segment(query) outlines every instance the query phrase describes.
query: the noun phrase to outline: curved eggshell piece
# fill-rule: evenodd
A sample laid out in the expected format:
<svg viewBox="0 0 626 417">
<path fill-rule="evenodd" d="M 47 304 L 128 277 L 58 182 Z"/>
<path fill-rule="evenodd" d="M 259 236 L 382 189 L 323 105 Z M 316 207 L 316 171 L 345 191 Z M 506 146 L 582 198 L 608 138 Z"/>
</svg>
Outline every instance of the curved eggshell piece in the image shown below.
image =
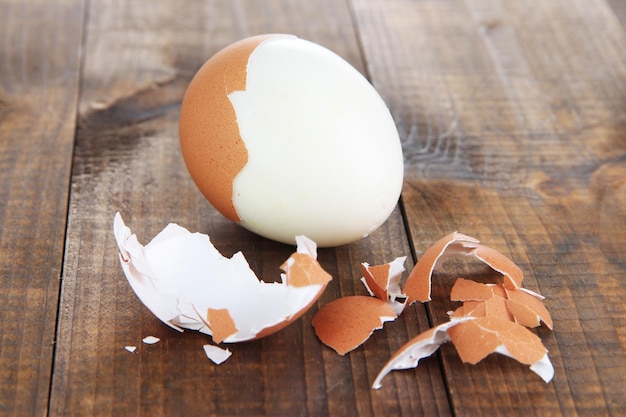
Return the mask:
<svg viewBox="0 0 626 417">
<path fill-rule="evenodd" d="M 141 245 L 117 212 L 114 222 L 114 232 L 119 251 L 120 263 L 130 285 L 140 300 L 164 323 L 178 330 L 189 329 L 212 335 L 215 343 L 232 343 L 256 339 L 272 334 L 298 319 L 316 302 L 332 278 L 318 263 L 315 243 L 303 236 L 296 236 L 297 250 L 280 266 L 284 271 L 281 282 L 266 282 L 259 279 L 250 268 L 242 253 L 238 252 L 226 259 L 211 243 L 209 236 L 199 233 L 192 233 L 177 224 L 170 224 L 146 245 Z"/>
<path fill-rule="evenodd" d="M 313 318 L 312 323 L 316 334 L 323 343 L 332 348 L 341 355 L 345 355 L 365 342 L 376 329 L 381 329 L 385 321 L 394 320 L 397 316 L 391 305 L 385 301 L 374 297 L 366 296 L 347 296 L 333 301 L 321 308 Z"/>
<path fill-rule="evenodd" d="M 518 323 L 527 327 L 536 327 L 540 325 L 540 321 L 543 321 L 548 328 L 553 330 L 553 322 L 550 314 L 539 298 L 520 289 L 507 289 L 507 306 Z"/>
<path fill-rule="evenodd" d="M 449 329 L 448 333 L 462 361 L 475 364 L 490 354 L 497 351 L 500 346 L 504 346 L 512 357 L 521 363 L 531 365 L 541 360 L 547 352 L 539 337 L 523 326 L 508 320 L 492 317 L 482 317 L 462 323 Z"/>
<path fill-rule="evenodd" d="M 514 262 L 501 253 L 494 249 L 483 245 L 477 245 L 475 249 L 471 251 L 468 255 L 473 256 L 503 275 L 503 283 L 506 288 L 513 289 L 520 288 L 523 277 L 523 272 Z"/>
<path fill-rule="evenodd" d="M 379 372 L 375 380 L 372 385 L 372 388 L 377 389 L 381 388 L 382 384 L 382 379 L 390 372 L 394 370 L 400 370 L 413 368 L 417 367 L 420 360 L 429 356 L 433 353 L 444 343 L 450 340 L 448 330 L 452 327 L 465 321 L 473 319 L 466 317 L 444 323 L 429 329 L 417 335 L 395 352 L 392 356 Z"/>
<path fill-rule="evenodd" d="M 405 284 L 404 291 L 408 298 L 408 304 L 418 301 L 425 302 L 431 300 L 431 281 L 433 272 L 446 260 L 453 256 L 465 256 L 474 257 L 503 275 L 503 286 L 508 289 L 519 289 L 523 278 L 523 273 L 517 265 L 503 254 L 492 248 L 483 245 L 476 239 L 458 232 L 454 232 L 444 237 L 428 248 L 410 273 Z"/>
<path fill-rule="evenodd" d="M 466 254 L 480 242 L 476 239 L 455 231 L 443 237 L 428 248 L 411 271 L 403 289 L 407 297 L 407 303 L 410 304 L 416 301 L 425 302 L 431 300 L 431 280 L 433 272 L 447 257 L 458 254 Z"/>
</svg>

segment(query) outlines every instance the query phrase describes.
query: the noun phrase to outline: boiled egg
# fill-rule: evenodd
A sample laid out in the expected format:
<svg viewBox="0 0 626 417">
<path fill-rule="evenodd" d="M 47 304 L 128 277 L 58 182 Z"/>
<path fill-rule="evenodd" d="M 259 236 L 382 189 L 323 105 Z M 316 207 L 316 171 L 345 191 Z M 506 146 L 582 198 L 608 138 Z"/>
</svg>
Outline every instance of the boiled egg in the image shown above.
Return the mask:
<svg viewBox="0 0 626 417">
<path fill-rule="evenodd" d="M 297 235 L 305 235 L 322 247 L 335 246 L 355 241 L 368 235 L 386 221 L 398 201 L 403 181 L 403 156 L 397 129 L 387 106 L 367 79 L 339 55 L 320 45 L 291 35 L 271 34 L 247 38 L 230 45 L 215 54 L 200 68 L 188 86 L 181 107 L 179 123 L 179 137 L 183 159 L 197 187 L 213 206 L 227 218 L 260 235 L 281 242 L 293 244 Z"/>
</svg>

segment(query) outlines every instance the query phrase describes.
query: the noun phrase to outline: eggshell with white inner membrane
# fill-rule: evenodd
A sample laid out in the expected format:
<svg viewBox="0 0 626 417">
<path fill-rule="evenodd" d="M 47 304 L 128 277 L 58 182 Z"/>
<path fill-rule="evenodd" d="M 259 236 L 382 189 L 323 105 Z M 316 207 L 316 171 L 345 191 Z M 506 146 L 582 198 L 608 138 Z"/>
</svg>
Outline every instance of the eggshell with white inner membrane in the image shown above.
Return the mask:
<svg viewBox="0 0 626 417">
<path fill-rule="evenodd" d="M 182 155 L 193 180 L 209 202 L 227 218 L 260 235 L 278 241 L 293 244 L 296 235 L 305 235 L 322 247 L 342 245 L 365 237 L 386 221 L 398 201 L 403 181 L 403 159 L 401 145 L 395 124 L 387 107 L 372 85 L 353 67 L 337 54 L 315 43 L 291 35 L 273 34 L 247 38 L 224 48 L 208 60 L 199 70 L 189 85 L 181 106 L 179 130 Z"/>
<path fill-rule="evenodd" d="M 316 302 L 332 278 L 317 261 L 317 249 L 314 242 L 303 236 L 297 236 L 297 249 L 281 266 L 280 282 L 266 282 L 258 278 L 250 268 L 242 252 L 237 252 L 227 259 L 211 243 L 209 236 L 199 233 L 193 233 L 173 222 L 168 225 L 145 246 L 138 242 L 137 236 L 125 224 L 120 214 L 116 213 L 114 220 L 114 233 L 119 251 L 119 259 L 125 275 L 131 287 L 142 302 L 160 320 L 176 330 L 190 329 L 211 335 L 215 343 L 232 343 L 262 338 L 280 330 L 296 320 Z M 144 343 L 155 343 L 159 340 L 151 336 L 143 339 Z"/>
</svg>

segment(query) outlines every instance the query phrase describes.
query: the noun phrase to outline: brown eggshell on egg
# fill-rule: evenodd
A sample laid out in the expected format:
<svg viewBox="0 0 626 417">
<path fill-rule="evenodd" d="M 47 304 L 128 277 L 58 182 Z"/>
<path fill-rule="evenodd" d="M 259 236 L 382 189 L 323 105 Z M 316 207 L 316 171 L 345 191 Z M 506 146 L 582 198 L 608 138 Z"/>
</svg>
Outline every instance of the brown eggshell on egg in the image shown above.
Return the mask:
<svg viewBox="0 0 626 417">
<path fill-rule="evenodd" d="M 296 236 L 305 235 L 322 247 L 343 245 L 365 237 L 379 227 L 390 215 L 398 201 L 403 179 L 402 149 L 396 126 L 386 105 L 367 79 L 341 57 L 320 45 L 286 34 L 271 34 L 252 37 L 230 44 L 207 60 L 190 82 L 182 102 L 179 121 L 179 137 L 182 155 L 192 179 L 211 205 L 227 218 L 264 237 L 292 245 Z"/>
<path fill-rule="evenodd" d="M 233 204 L 233 181 L 247 162 L 247 149 L 241 138 L 234 108 L 227 96 L 233 91 L 246 89 L 246 68 L 249 57 L 256 47 L 265 40 L 282 35 L 260 35 L 241 40 L 218 52 L 200 68 L 190 83 L 182 102 L 179 119 L 179 135 L 182 154 L 191 176 L 202 193 L 216 209 L 229 219 L 236 222 L 240 220 Z"/>
</svg>

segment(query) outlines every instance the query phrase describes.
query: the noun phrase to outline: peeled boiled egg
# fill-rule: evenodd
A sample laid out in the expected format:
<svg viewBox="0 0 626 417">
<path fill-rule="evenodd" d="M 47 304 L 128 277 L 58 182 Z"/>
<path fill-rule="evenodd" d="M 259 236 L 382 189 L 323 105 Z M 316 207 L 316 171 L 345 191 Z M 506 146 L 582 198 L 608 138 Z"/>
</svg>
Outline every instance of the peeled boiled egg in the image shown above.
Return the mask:
<svg viewBox="0 0 626 417">
<path fill-rule="evenodd" d="M 401 145 L 395 124 L 385 103 L 370 83 L 351 65 L 335 53 L 319 45 L 292 35 L 272 34 L 247 38 L 230 45 L 214 55 L 201 67 L 188 86 L 180 110 L 179 135 L 183 158 L 196 185 L 213 206 L 227 218 L 260 235 L 277 241 L 293 244 L 297 235 L 305 235 L 321 246 L 336 246 L 364 238 L 387 220 L 398 200 L 403 182 L 403 159 Z"/>
</svg>

